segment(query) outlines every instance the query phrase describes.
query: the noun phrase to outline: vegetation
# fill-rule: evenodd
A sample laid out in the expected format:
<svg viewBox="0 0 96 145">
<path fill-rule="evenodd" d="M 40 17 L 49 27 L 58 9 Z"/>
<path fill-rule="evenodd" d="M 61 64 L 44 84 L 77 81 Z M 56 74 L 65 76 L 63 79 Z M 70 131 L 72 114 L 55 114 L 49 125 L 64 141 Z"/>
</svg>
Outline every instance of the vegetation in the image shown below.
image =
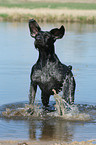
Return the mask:
<svg viewBox="0 0 96 145">
<path fill-rule="evenodd" d="M 27 8 L 31 9 L 38 8 L 44 8 L 57 9 L 61 9 L 65 8 L 69 9 L 73 9 L 88 10 L 96 10 L 96 3 L 62 3 L 58 2 L 54 3 L 50 2 L 14 2 L 14 0 L 13 1 L 13 2 L 8 1 L 6 2 L 7 1 L 4 2 L 0 1 L 0 6 L 5 7 L 9 7 L 10 8 L 14 7 L 21 8 Z"/>
<path fill-rule="evenodd" d="M 45 2 L 41 0 L 41 2 L 25 0 L 5 0 L 0 0 L 0 20 L 13 21 L 29 21 L 27 20 L 33 17 L 33 18 L 39 20 L 37 21 L 46 22 L 73 22 L 90 23 L 96 23 L 96 3 L 77 3 L 69 2 L 71 3 L 65 2 L 62 3 L 58 0 L 58 2 Z M 42 13 L 39 13 L 39 9 L 40 11 L 42 8 Z M 17 11 L 15 11 L 15 8 L 17 8 Z M 68 11 L 66 12 L 66 14 L 64 10 Z M 10 10 L 10 13 L 7 12 Z M 8 10 L 8 11 L 6 10 L 7 8 Z M 2 10 L 3 7 L 3 12 Z M 73 1 L 75 0 L 71 0 Z M 19 12 L 18 10 L 19 8 Z M 34 9 L 34 13 L 33 11 Z M 70 11 L 72 12 L 69 12 Z"/>
</svg>

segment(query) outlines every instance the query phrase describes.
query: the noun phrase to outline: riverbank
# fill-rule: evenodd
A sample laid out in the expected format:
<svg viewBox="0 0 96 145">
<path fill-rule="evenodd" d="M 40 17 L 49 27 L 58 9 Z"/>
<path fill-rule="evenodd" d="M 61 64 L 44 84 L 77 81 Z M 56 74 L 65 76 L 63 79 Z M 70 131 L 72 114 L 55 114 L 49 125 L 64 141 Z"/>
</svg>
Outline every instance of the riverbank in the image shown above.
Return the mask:
<svg viewBox="0 0 96 145">
<path fill-rule="evenodd" d="M 31 18 L 33 18 L 37 20 L 39 22 L 49 22 L 53 23 L 58 22 L 71 22 L 88 23 L 92 23 L 92 24 L 96 23 L 96 1 L 94 0 L 80 0 L 80 2 L 77 0 L 69 0 L 67 1 L 65 0 L 61 1 L 63 0 L 57 1 L 59 0 L 54 0 L 51 2 L 50 0 L 46 0 L 45 2 L 42 0 L 35 0 L 37 1 L 31 0 L 26 0 L 28 1 L 22 0 L 17 1 L 7 0 L 3 0 L 5 1 L 0 0 L 0 21 L 17 21 L 19 22 L 23 21 L 27 21 Z"/>
<path fill-rule="evenodd" d="M 27 21 L 32 18 L 36 19 L 37 20 L 39 21 L 37 22 L 72 22 L 89 23 L 96 23 L 96 10 L 84 10 L 68 9 L 58 9 L 42 8 L 31 9 L 21 8 L 17 8 L 0 7 L 0 21 Z"/>
<path fill-rule="evenodd" d="M 63 142 L 62 143 L 58 143 L 54 141 L 53 142 L 51 141 L 45 141 L 47 142 L 43 141 L 13 141 L 9 140 L 11 141 L 0 141 L 0 145 L 50 145 L 48 144 L 53 145 L 96 145 L 96 144 L 93 144 L 92 141 L 85 141 L 79 142 L 75 141 L 71 143 L 67 143 Z"/>
<path fill-rule="evenodd" d="M 92 141 L 85 141 L 79 142 L 75 141 L 71 143 L 64 143 L 66 142 L 59 143 L 53 142 L 53 143 L 50 141 L 44 142 L 46 141 L 0 141 L 0 145 L 50 145 L 48 144 L 53 145 L 78 145 L 76 144 L 81 145 L 96 145 L 96 144 L 93 144 Z"/>
</svg>

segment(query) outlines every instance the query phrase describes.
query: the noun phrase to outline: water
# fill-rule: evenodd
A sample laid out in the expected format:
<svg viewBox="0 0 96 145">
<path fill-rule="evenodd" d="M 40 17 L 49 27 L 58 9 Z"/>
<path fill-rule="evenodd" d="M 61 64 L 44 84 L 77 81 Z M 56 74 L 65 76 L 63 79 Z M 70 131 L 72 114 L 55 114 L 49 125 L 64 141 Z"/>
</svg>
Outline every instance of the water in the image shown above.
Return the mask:
<svg viewBox="0 0 96 145">
<path fill-rule="evenodd" d="M 79 111 L 78 115 L 83 114 L 83 120 L 79 119 L 72 119 L 72 113 L 67 113 L 67 117 L 59 117 L 54 115 L 55 113 L 53 105 L 55 101 L 53 97 L 50 98 L 50 103 L 52 112 L 43 112 L 41 116 L 33 117 L 29 118 L 19 116 L 11 118 L 6 118 L 1 115 L 3 110 L 4 112 L 8 108 L 13 109 L 24 108 L 25 104 L 28 104 L 28 98 L 30 82 L 30 74 L 32 65 L 35 63 L 38 57 L 38 51 L 34 49 L 34 40 L 30 37 L 29 33 L 28 24 L 26 23 L 12 23 L 0 22 L 0 140 L 9 139 L 18 139 L 55 140 L 66 141 L 68 142 L 76 140 L 79 141 L 92 139 L 96 139 L 96 39 L 96 25 L 78 24 L 64 24 L 66 29 L 66 34 L 63 39 L 59 40 L 55 43 L 56 51 L 57 54 L 62 63 L 69 64 L 73 66 L 73 72 L 76 80 L 76 84 L 75 103 L 77 106 Z M 63 24 L 41 24 L 43 30 L 49 30 L 55 27 L 59 27 Z M 40 92 L 39 87 L 36 97 L 36 102 L 42 105 L 41 101 Z M 91 119 L 86 119 L 86 115 L 89 115 Z M 41 107 L 41 113 L 42 111 L 42 106 Z"/>
</svg>

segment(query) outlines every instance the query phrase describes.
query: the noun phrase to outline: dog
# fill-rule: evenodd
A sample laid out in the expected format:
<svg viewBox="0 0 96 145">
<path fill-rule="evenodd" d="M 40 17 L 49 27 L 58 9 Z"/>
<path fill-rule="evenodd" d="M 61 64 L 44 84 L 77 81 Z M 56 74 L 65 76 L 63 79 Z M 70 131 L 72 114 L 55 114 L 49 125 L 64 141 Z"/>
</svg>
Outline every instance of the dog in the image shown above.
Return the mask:
<svg viewBox="0 0 96 145">
<path fill-rule="evenodd" d="M 62 64 L 55 53 L 55 50 L 54 43 L 57 39 L 61 39 L 65 33 L 65 29 L 63 25 L 59 28 L 55 28 L 50 31 L 42 31 L 40 27 L 37 22 L 33 19 L 30 19 L 29 22 L 29 27 L 31 38 L 32 36 L 35 40 L 34 44 L 36 49 L 39 51 L 39 55 L 38 59 L 36 63 L 32 68 L 30 77 L 31 79 L 30 89 L 29 100 L 29 104 L 34 104 L 37 87 L 38 85 L 41 90 L 41 97 L 43 106 L 47 107 L 49 104 L 49 99 L 51 95 L 54 95 L 53 88 L 58 94 L 61 90 L 63 93 L 62 98 L 65 99 L 66 102 L 70 104 L 74 104 L 74 100 L 75 86 L 76 86 L 72 71 L 72 66 L 67 66 L 64 64 Z"/>
</svg>

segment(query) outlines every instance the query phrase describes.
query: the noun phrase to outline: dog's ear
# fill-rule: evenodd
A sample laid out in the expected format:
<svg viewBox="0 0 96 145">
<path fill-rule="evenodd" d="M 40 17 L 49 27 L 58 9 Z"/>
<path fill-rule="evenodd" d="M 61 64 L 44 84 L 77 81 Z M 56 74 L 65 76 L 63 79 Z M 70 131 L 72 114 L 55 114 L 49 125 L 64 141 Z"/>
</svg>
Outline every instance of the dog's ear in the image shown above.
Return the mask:
<svg viewBox="0 0 96 145">
<path fill-rule="evenodd" d="M 53 29 L 50 31 L 51 33 L 55 38 L 56 39 L 60 39 L 64 36 L 65 30 L 64 26 L 62 25 L 59 30 L 58 28 Z"/>
<path fill-rule="evenodd" d="M 36 35 L 41 29 L 37 22 L 33 19 L 30 19 L 29 22 L 30 35 L 34 38 Z"/>
</svg>

